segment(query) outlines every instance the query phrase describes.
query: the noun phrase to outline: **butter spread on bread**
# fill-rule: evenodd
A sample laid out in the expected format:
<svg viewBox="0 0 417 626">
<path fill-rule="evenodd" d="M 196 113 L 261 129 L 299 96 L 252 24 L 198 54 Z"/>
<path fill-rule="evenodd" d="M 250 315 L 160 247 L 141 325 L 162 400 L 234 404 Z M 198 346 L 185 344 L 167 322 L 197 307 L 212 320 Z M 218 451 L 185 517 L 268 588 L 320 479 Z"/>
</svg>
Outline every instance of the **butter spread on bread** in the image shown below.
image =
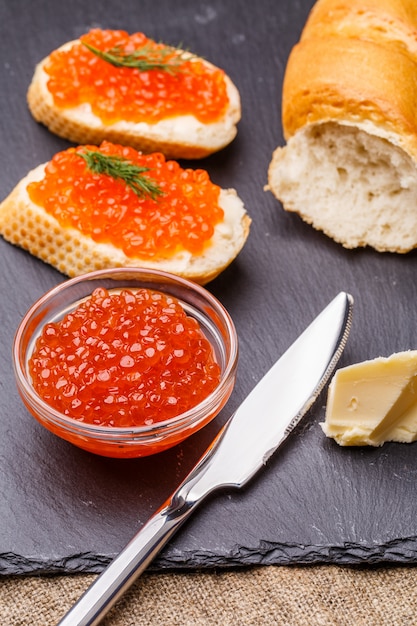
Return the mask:
<svg viewBox="0 0 417 626">
<path fill-rule="evenodd" d="M 104 142 L 99 146 L 79 146 L 56 154 L 50 162 L 38 166 L 24 177 L 0 205 L 0 232 L 6 240 L 25 249 L 69 276 L 105 268 L 137 266 L 164 270 L 204 284 L 213 279 L 233 261 L 243 246 L 249 233 L 250 219 L 241 200 L 234 189 L 222 189 L 212 183 L 204 170 L 182 169 L 176 161 L 167 161 L 161 153 L 144 155 L 131 148 Z"/>
<path fill-rule="evenodd" d="M 286 210 L 296 212 L 307 222 L 347 248 L 369 246 L 379 251 L 405 253 L 417 247 L 417 4 L 414 0 L 318 0 L 308 19 L 299 42 L 291 52 L 285 73 L 282 98 L 282 119 L 286 145 L 275 150 L 268 171 L 268 187 Z"/>
<path fill-rule="evenodd" d="M 37 66 L 27 94 L 29 108 L 35 119 L 44 124 L 54 133 L 78 144 L 99 144 L 104 140 L 132 146 L 141 151 L 152 152 L 160 151 L 170 158 L 200 158 L 222 149 L 234 139 L 241 114 L 240 96 L 237 88 L 225 72 L 207 61 L 185 51 L 156 43 L 141 33 L 130 35 L 124 31 L 94 29 L 79 39 L 65 44 L 42 60 Z"/>
</svg>

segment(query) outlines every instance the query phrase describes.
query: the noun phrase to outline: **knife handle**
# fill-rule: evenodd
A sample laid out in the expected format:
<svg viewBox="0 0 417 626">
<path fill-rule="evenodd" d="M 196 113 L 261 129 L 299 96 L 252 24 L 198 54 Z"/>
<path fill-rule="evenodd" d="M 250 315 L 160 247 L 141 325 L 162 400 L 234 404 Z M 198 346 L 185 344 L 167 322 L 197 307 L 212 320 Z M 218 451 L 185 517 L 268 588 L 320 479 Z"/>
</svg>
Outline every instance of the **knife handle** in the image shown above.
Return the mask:
<svg viewBox="0 0 417 626">
<path fill-rule="evenodd" d="M 229 421 L 220 431 L 204 455 L 178 488 L 166 502 L 137 533 L 115 559 L 111 562 L 61 620 L 57 626 L 93 626 L 99 623 L 104 616 L 134 581 L 143 572 L 158 553 L 207 495 L 222 486 L 213 470 L 212 462 L 215 450 L 220 444 Z"/>
<path fill-rule="evenodd" d="M 99 623 L 104 616 L 126 590 L 145 569 L 180 526 L 189 516 L 197 504 L 196 500 L 189 502 L 175 495 L 160 510 L 155 513 L 126 546 L 122 551 L 98 577 L 61 620 L 58 626 L 91 626 Z"/>
</svg>

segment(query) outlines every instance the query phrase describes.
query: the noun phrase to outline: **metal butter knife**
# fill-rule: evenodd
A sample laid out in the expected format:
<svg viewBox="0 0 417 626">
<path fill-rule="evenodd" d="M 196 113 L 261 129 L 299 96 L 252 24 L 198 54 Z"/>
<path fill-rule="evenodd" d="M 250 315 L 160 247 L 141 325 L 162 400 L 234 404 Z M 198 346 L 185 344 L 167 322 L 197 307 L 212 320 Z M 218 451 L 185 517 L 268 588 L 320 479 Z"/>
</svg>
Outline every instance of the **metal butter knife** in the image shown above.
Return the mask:
<svg viewBox="0 0 417 626">
<path fill-rule="evenodd" d="M 206 496 L 220 488 L 240 488 L 251 479 L 285 440 L 314 402 L 329 379 L 345 346 L 351 325 L 353 298 L 342 291 L 321 313 L 272 367 L 250 393 L 219 433 L 199 462 L 165 504 L 161 507 L 86 591 L 60 622 L 58 626 L 90 626 L 99 623 L 107 612 L 124 592 L 145 569 L 157 554 Z"/>
</svg>

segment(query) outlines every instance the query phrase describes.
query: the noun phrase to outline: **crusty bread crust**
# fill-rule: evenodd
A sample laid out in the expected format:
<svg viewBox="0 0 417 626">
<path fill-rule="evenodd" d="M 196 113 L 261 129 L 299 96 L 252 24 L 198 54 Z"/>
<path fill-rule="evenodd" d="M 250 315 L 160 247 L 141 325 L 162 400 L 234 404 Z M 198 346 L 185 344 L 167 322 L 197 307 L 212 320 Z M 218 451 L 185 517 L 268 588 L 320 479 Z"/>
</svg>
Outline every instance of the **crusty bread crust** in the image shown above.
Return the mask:
<svg viewBox="0 0 417 626">
<path fill-rule="evenodd" d="M 248 236 L 251 222 L 242 202 L 234 189 L 221 190 L 219 203 L 225 214 L 223 222 L 217 225 L 211 242 L 199 257 L 185 251 L 168 258 L 159 257 L 154 262 L 147 259 L 127 257 L 122 251 L 111 244 L 97 243 L 74 228 L 64 227 L 42 207 L 32 202 L 26 190 L 28 183 L 43 179 L 46 164 L 42 164 L 30 172 L 17 185 L 0 205 L 0 234 L 9 242 L 23 248 L 65 274 L 72 277 L 95 270 L 119 267 L 141 267 L 165 270 L 204 285 L 212 280 L 232 262 L 241 250 Z"/>
<path fill-rule="evenodd" d="M 86 144 L 99 145 L 104 139 L 116 144 L 128 145 L 144 152 L 161 152 L 169 159 L 197 159 L 205 157 L 227 146 L 237 135 L 237 124 L 242 116 L 239 91 L 229 77 L 225 75 L 229 104 L 228 108 L 222 118 L 212 123 L 202 123 L 192 115 L 172 117 L 153 124 L 143 122 L 137 123 L 122 121 L 112 124 L 103 124 L 99 117 L 93 114 L 90 106 L 86 104 L 73 108 L 60 108 L 55 105 L 53 98 L 47 87 L 48 77 L 44 69 L 49 57 L 45 57 L 36 67 L 27 95 L 28 106 L 34 118 L 48 127 L 50 131 L 77 144 Z M 77 43 L 77 39 L 64 45 L 58 49 L 65 49 Z"/>
<path fill-rule="evenodd" d="M 379 251 L 406 252 L 417 247 L 417 118 L 415 113 L 417 98 L 417 3 L 413 0 L 318 0 L 311 12 L 300 39 L 291 52 L 285 73 L 282 98 L 282 120 L 286 146 L 277 148 L 269 167 L 267 188 L 281 201 L 285 209 L 296 212 L 307 222 L 348 248 L 370 246 Z"/>
<path fill-rule="evenodd" d="M 321 0 L 312 7 L 301 36 L 301 40 L 315 37 L 322 38 L 333 36 L 340 36 L 371 41 L 392 47 L 397 47 L 415 57 L 417 53 L 417 3 L 413 0 L 338 0 Z"/>
<path fill-rule="evenodd" d="M 283 88 L 283 123 L 286 139 L 294 135 L 297 130 L 309 124 L 331 121 L 351 122 L 359 125 L 364 122 L 371 122 L 383 132 L 397 135 L 397 141 L 408 151 L 417 157 L 417 119 L 415 113 L 415 104 L 417 100 L 417 64 L 410 57 L 397 49 L 367 41 L 335 36 L 323 39 L 306 39 L 295 46 L 289 58 Z"/>
</svg>

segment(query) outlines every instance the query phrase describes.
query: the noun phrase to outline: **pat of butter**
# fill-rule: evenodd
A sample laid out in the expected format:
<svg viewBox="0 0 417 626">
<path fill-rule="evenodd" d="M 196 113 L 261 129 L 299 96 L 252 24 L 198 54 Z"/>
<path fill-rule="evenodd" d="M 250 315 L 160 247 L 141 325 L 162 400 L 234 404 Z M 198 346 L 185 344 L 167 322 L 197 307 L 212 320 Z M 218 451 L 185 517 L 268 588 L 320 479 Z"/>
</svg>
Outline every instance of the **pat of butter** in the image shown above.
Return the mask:
<svg viewBox="0 0 417 626">
<path fill-rule="evenodd" d="M 387 358 L 381 357 L 339 369 L 334 376 L 329 387 L 325 422 L 321 424 L 324 433 L 342 446 L 359 445 L 379 446 L 388 441 L 411 442 L 417 438 L 417 351 L 407 351 L 394 354 Z"/>
</svg>

